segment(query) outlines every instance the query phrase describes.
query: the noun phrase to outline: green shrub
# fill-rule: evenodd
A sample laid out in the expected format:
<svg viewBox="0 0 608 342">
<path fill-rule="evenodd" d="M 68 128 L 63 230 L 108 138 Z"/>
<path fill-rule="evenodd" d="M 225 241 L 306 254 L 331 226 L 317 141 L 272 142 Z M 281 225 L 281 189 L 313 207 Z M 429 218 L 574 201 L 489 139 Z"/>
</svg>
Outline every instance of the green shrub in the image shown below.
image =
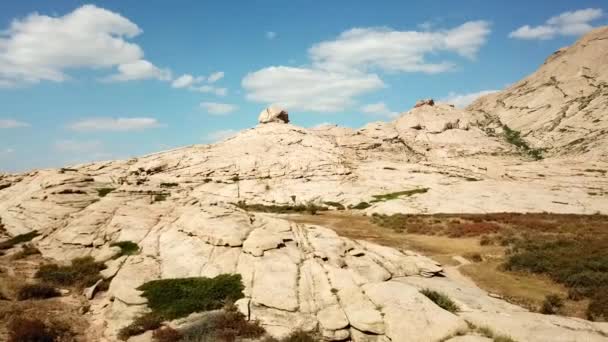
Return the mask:
<svg viewBox="0 0 608 342">
<path fill-rule="evenodd" d="M 0 250 L 10 249 L 11 248 L 18 244 L 31 241 L 34 238 L 40 235 L 37 231 L 31 231 L 31 232 L 23 234 L 17 235 L 10 239 L 2 242 L 0 242 Z"/>
<path fill-rule="evenodd" d="M 349 207 L 352 209 L 362 210 L 371 207 L 371 204 L 370 204 L 366 202 L 361 202 L 354 206 Z"/>
<path fill-rule="evenodd" d="M 99 197 L 104 197 L 111 192 L 115 190 L 114 188 L 100 188 L 96 190 L 98 191 L 97 192 Z"/>
<path fill-rule="evenodd" d="M 8 325 L 8 342 L 45 342 L 68 341 L 73 340 L 73 334 L 68 327 L 62 324 L 55 323 L 53 324 L 47 324 L 38 319 L 32 319 L 20 317 L 17 317 L 12 319 Z"/>
<path fill-rule="evenodd" d="M 373 195 L 374 199 L 370 202 L 372 203 L 391 200 L 396 199 L 400 197 L 406 196 L 408 197 L 417 194 L 425 193 L 430 189 L 428 188 L 420 188 L 416 189 L 396 192 L 385 194 L 377 195 Z"/>
<path fill-rule="evenodd" d="M 113 258 L 117 258 L 121 256 L 128 255 L 133 255 L 138 253 L 139 251 L 139 246 L 135 243 L 131 241 L 118 241 L 120 242 L 115 242 L 109 245 L 112 246 L 116 246 L 120 248 L 121 252 Z"/>
<path fill-rule="evenodd" d="M 543 150 L 541 149 L 535 149 L 531 148 L 525 140 L 521 137 L 521 132 L 510 129 L 507 125 L 503 125 L 504 134 L 506 141 L 527 153 L 530 157 L 536 160 L 539 160 L 543 158 L 542 154 Z"/>
<path fill-rule="evenodd" d="M 55 297 L 57 297 L 61 295 L 59 291 L 55 288 L 51 286 L 43 284 L 26 284 L 20 288 L 17 294 L 17 298 L 20 300 L 37 299 L 45 299 Z"/>
<path fill-rule="evenodd" d="M 160 315 L 153 313 L 149 313 L 138 317 L 130 324 L 120 329 L 117 336 L 121 340 L 126 341 L 130 337 L 138 335 L 150 330 L 154 330 L 160 328 L 163 320 Z"/>
<path fill-rule="evenodd" d="M 602 287 L 604 288 L 597 289 L 591 297 L 591 301 L 587 309 L 587 315 L 588 319 L 595 321 L 608 321 L 608 287 Z"/>
<path fill-rule="evenodd" d="M 36 278 L 54 285 L 61 286 L 75 286 L 81 288 L 91 286 L 101 278 L 99 272 L 107 267 L 102 262 L 97 262 L 91 257 L 75 258 L 71 261 L 71 265 L 67 266 L 60 266 L 56 264 L 52 264 L 42 265 L 36 273 Z"/>
<path fill-rule="evenodd" d="M 541 313 L 546 314 L 557 314 L 559 310 L 563 307 L 564 303 L 563 304 L 563 299 L 557 295 L 553 294 L 551 294 L 546 296 L 542 304 L 541 309 Z"/>
<path fill-rule="evenodd" d="M 224 274 L 211 278 L 202 277 L 188 278 L 165 279 L 150 281 L 137 288 L 143 292 L 142 296 L 148 299 L 148 305 L 154 312 L 167 319 L 173 319 L 185 316 L 193 312 L 206 311 L 221 308 L 225 302 L 229 301 L 233 302 L 243 297 L 243 291 L 244 287 L 239 274 Z"/>
<path fill-rule="evenodd" d="M 420 292 L 440 307 L 444 309 L 453 313 L 457 312 L 460 310 L 456 303 L 455 303 L 446 295 L 440 292 L 435 291 L 430 289 L 424 289 L 420 291 Z"/>
<path fill-rule="evenodd" d="M 153 200 L 155 202 L 161 202 L 166 200 L 169 195 L 167 194 L 159 193 L 154 195 Z"/>
<path fill-rule="evenodd" d="M 255 339 L 265 335 L 265 330 L 261 327 L 257 321 L 247 321 L 244 315 L 238 311 L 234 305 L 227 305 L 223 310 L 207 314 L 202 320 L 182 331 L 182 342 L 198 342 L 215 341 L 230 342 L 243 339 Z"/>
<path fill-rule="evenodd" d="M 156 342 L 177 342 L 182 341 L 183 337 L 183 335 L 176 330 L 170 327 L 165 326 L 157 329 L 153 331 L 153 340 Z"/>
<path fill-rule="evenodd" d="M 311 202 L 305 205 L 301 204 L 295 205 L 275 205 L 253 204 L 248 204 L 244 201 L 238 201 L 235 205 L 240 208 L 247 211 L 284 214 L 289 213 L 308 213 L 313 215 L 320 211 L 326 211 L 329 209 L 327 207 L 319 206 Z"/>
</svg>

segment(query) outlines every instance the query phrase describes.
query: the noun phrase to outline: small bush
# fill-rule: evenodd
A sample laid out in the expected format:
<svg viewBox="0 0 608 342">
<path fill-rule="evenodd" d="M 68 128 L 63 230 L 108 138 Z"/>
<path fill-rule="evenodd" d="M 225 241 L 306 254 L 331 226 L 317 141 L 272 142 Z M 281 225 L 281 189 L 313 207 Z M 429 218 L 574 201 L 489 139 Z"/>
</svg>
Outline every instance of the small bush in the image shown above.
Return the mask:
<svg viewBox="0 0 608 342">
<path fill-rule="evenodd" d="M 91 257 L 75 258 L 71 261 L 71 265 L 67 266 L 61 266 L 54 264 L 42 265 L 37 272 L 35 276 L 37 278 L 54 285 L 61 286 L 76 286 L 80 288 L 91 286 L 102 277 L 99 274 L 100 271 L 106 268 L 106 267 L 103 263 L 97 262 Z"/>
<path fill-rule="evenodd" d="M 160 187 L 163 188 L 170 188 L 177 187 L 178 185 L 178 183 L 166 183 L 164 182 L 160 184 Z"/>
<path fill-rule="evenodd" d="M 224 310 L 212 313 L 204 317 L 201 321 L 196 324 L 191 326 L 182 332 L 184 342 L 222 341 L 229 342 L 242 339 L 255 339 L 265 335 L 265 330 L 261 327 L 257 321 L 247 321 L 244 315 L 238 311 L 234 305 L 226 305 Z"/>
<path fill-rule="evenodd" d="M 25 258 L 28 256 L 33 255 L 40 254 L 40 251 L 35 247 L 31 244 L 26 244 L 22 245 L 22 250 L 14 254 L 12 257 L 13 260 L 17 260 Z"/>
<path fill-rule="evenodd" d="M 51 286 L 43 284 L 26 284 L 20 288 L 17 294 L 17 298 L 20 300 L 37 299 L 45 299 L 55 297 L 57 297 L 61 295 L 59 291 L 55 288 Z"/>
<path fill-rule="evenodd" d="M 61 330 L 54 327 L 49 326 L 40 320 L 17 317 L 10 321 L 8 328 L 8 342 L 53 342 L 58 341 L 63 334 Z"/>
<path fill-rule="evenodd" d="M 110 246 L 115 246 L 120 247 L 121 251 L 117 256 L 116 254 L 115 258 L 126 255 L 133 255 L 138 253 L 139 251 L 139 246 L 135 243 L 131 241 L 121 241 L 110 244 Z"/>
<path fill-rule="evenodd" d="M 473 262 L 477 263 L 483 261 L 483 258 L 481 254 L 476 252 L 471 252 L 473 253 L 467 253 L 463 256 Z"/>
<path fill-rule="evenodd" d="M 10 249 L 11 248 L 18 244 L 31 241 L 34 238 L 39 235 L 40 235 L 37 231 L 33 231 L 28 233 L 17 235 L 10 239 L 2 242 L 0 242 L 0 250 Z"/>
<path fill-rule="evenodd" d="M 516 342 L 515 340 L 508 336 L 497 334 L 490 328 L 485 326 L 477 328 L 478 327 L 474 327 L 474 331 L 475 330 L 483 336 L 489 338 L 493 340 L 493 342 Z"/>
<path fill-rule="evenodd" d="M 96 190 L 98 191 L 97 192 L 99 197 L 104 197 L 111 192 L 115 190 L 114 188 L 100 188 Z"/>
<path fill-rule="evenodd" d="M 183 335 L 176 330 L 170 327 L 165 326 L 157 329 L 153 331 L 153 340 L 157 342 L 178 342 L 182 340 Z"/>
<path fill-rule="evenodd" d="M 483 246 L 491 245 L 492 243 L 492 239 L 487 235 L 482 235 L 479 242 L 480 245 Z"/>
<path fill-rule="evenodd" d="M 362 210 L 369 208 L 372 205 L 366 202 L 361 202 L 356 205 L 349 208 L 353 209 Z"/>
<path fill-rule="evenodd" d="M 143 292 L 142 296 L 148 299 L 148 306 L 155 312 L 164 318 L 171 319 L 182 317 L 194 312 L 213 310 L 221 308 L 225 302 L 229 301 L 233 302 L 243 297 L 243 291 L 244 287 L 241 281 L 241 276 L 237 274 L 224 274 L 211 278 L 202 277 L 192 278 L 165 279 L 150 281 L 137 288 Z"/>
<path fill-rule="evenodd" d="M 344 205 L 338 202 L 327 201 L 322 203 L 328 206 L 336 208 L 338 210 L 344 210 L 346 209 Z"/>
<path fill-rule="evenodd" d="M 154 330 L 160 328 L 163 320 L 160 315 L 153 313 L 149 313 L 138 317 L 130 324 L 120 329 L 117 336 L 121 340 L 126 341 L 130 337 L 138 335 L 150 330 Z"/>
<path fill-rule="evenodd" d="M 563 299 L 557 295 L 553 294 L 549 295 L 547 295 L 544 300 L 541 307 L 541 313 L 546 314 L 557 314 L 559 310 L 563 307 L 564 303 L 563 304 Z"/>
<path fill-rule="evenodd" d="M 420 291 L 420 292 L 440 307 L 444 309 L 453 313 L 457 312 L 461 309 L 446 295 L 442 293 L 429 289 L 424 289 Z"/>
<path fill-rule="evenodd" d="M 166 200 L 168 196 L 167 194 L 159 193 L 154 195 L 153 200 L 155 202 L 161 202 Z"/>
<path fill-rule="evenodd" d="M 248 204 L 244 201 L 240 201 L 233 205 L 235 205 L 243 210 L 250 211 L 272 213 L 286 214 L 287 213 L 308 213 L 313 215 L 320 211 L 326 211 L 329 209 L 327 207 L 319 206 L 311 202 L 306 205 L 298 204 L 300 205 L 275 205 L 253 204 Z"/>
<path fill-rule="evenodd" d="M 608 287 L 604 287 L 595 291 L 595 292 L 591 297 L 591 301 L 587 309 L 587 315 L 588 319 L 595 321 L 608 321 Z"/>
<path fill-rule="evenodd" d="M 400 197 L 406 196 L 408 197 L 417 194 L 425 193 L 430 189 L 428 188 L 419 188 L 417 189 L 409 190 L 396 192 L 385 194 L 377 195 L 373 195 L 374 199 L 374 200 L 371 201 L 372 203 L 391 200 L 396 199 Z"/>
<path fill-rule="evenodd" d="M 541 149 L 535 149 L 531 148 L 525 140 L 521 137 L 521 133 L 519 131 L 513 130 L 507 126 L 503 125 L 504 134 L 506 141 L 513 145 L 522 150 L 535 160 L 539 160 L 543 158 L 542 154 L 543 150 Z"/>
</svg>

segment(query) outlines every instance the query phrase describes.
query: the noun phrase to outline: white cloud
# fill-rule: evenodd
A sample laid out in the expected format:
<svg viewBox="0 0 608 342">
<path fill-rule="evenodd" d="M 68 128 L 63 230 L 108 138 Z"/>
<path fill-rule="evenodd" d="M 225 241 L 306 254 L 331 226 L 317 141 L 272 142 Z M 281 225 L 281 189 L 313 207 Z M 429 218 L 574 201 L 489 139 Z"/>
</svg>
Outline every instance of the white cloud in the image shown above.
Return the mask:
<svg viewBox="0 0 608 342">
<path fill-rule="evenodd" d="M 282 66 L 264 68 L 249 74 L 242 80 L 243 87 L 248 91 L 247 98 L 254 101 L 279 104 L 289 109 L 295 109 L 325 112 L 340 111 L 354 103 L 354 97 L 364 93 L 384 87 L 382 80 L 376 74 L 348 74 L 305 68 L 298 68 Z"/>
<path fill-rule="evenodd" d="M 227 129 L 225 130 L 220 130 L 209 133 L 206 137 L 203 138 L 204 141 L 209 142 L 214 142 L 221 141 L 233 136 L 238 133 L 238 131 L 231 129 Z"/>
<path fill-rule="evenodd" d="M 137 131 L 152 128 L 159 127 L 160 125 L 157 119 L 144 117 L 134 118 L 116 118 L 103 117 L 97 118 L 84 119 L 68 125 L 68 128 L 75 131 L 85 132 L 96 131 Z"/>
<path fill-rule="evenodd" d="M 367 70 L 371 68 L 377 68 L 388 71 L 438 73 L 446 71 L 452 68 L 454 63 L 447 60 L 436 62 L 430 62 L 426 60 L 427 55 L 435 54 L 439 52 L 452 52 L 468 58 L 474 58 L 481 46 L 484 45 L 490 32 L 490 24 L 485 21 L 471 21 L 450 30 L 426 31 L 422 32 L 414 31 L 399 31 L 388 28 L 355 28 L 344 32 L 335 40 L 322 42 L 314 45 L 308 52 L 316 67 L 327 70 L 338 71 Z"/>
<path fill-rule="evenodd" d="M 148 61 L 144 60 L 139 60 L 134 62 L 119 65 L 118 68 L 119 73 L 108 77 L 107 80 L 112 81 L 127 81 L 138 80 L 155 79 L 165 81 L 170 81 L 172 77 L 169 69 L 160 69 Z"/>
<path fill-rule="evenodd" d="M 272 40 L 276 38 L 277 34 L 277 33 L 272 31 L 268 31 L 265 33 L 265 37 L 269 40 Z"/>
<path fill-rule="evenodd" d="M 362 107 L 361 109 L 364 113 L 369 114 L 386 117 L 389 118 L 394 118 L 398 116 L 400 114 L 397 112 L 391 111 L 386 105 L 384 102 L 379 102 L 377 103 L 369 104 Z"/>
<path fill-rule="evenodd" d="M 203 108 L 210 114 L 217 115 L 223 115 L 231 113 L 237 110 L 238 106 L 231 104 L 211 102 L 203 102 L 199 104 Z"/>
<path fill-rule="evenodd" d="M 28 123 L 12 119 L 0 119 L 0 129 L 19 128 L 23 127 L 27 127 L 31 126 Z"/>
<path fill-rule="evenodd" d="M 500 91 L 498 90 L 485 90 L 477 92 L 464 94 L 459 94 L 452 92 L 449 93 L 447 97 L 439 100 L 441 102 L 445 102 L 454 105 L 459 108 L 464 108 L 480 97 L 493 93 Z"/>
<path fill-rule="evenodd" d="M 565 12 L 557 16 L 552 17 L 547 20 L 545 24 L 533 27 L 529 25 L 525 25 L 510 33 L 508 37 L 512 38 L 533 40 L 531 39 L 545 40 L 552 39 L 559 35 L 564 36 L 576 36 L 581 35 L 593 29 L 592 22 L 602 17 L 603 13 L 602 9 L 597 9 L 590 8 L 586 9 Z"/>
<path fill-rule="evenodd" d="M 226 96 L 228 91 L 227 88 L 220 88 L 209 85 L 202 85 L 204 86 L 196 87 L 192 87 L 191 90 L 198 91 L 204 93 L 210 93 L 214 94 L 218 96 Z"/>
<path fill-rule="evenodd" d="M 172 82 L 172 87 L 175 88 L 184 88 L 189 87 L 193 85 L 195 81 L 195 79 L 192 75 L 188 74 L 184 74 L 176 79 Z"/>
<path fill-rule="evenodd" d="M 9 28 L 0 32 L 0 78 L 3 84 L 34 83 L 44 80 L 60 82 L 68 78 L 65 71 L 72 68 L 98 68 L 111 67 L 135 62 L 143 59 L 143 52 L 139 45 L 126 41 L 142 32 L 138 26 L 119 14 L 91 5 L 85 5 L 61 17 L 54 17 L 33 13 L 22 19 L 14 19 Z"/>
<path fill-rule="evenodd" d="M 210 83 L 214 83 L 219 80 L 223 78 L 225 74 L 224 72 L 218 71 L 220 72 L 215 72 L 209 75 L 207 79 L 207 82 Z"/>
</svg>

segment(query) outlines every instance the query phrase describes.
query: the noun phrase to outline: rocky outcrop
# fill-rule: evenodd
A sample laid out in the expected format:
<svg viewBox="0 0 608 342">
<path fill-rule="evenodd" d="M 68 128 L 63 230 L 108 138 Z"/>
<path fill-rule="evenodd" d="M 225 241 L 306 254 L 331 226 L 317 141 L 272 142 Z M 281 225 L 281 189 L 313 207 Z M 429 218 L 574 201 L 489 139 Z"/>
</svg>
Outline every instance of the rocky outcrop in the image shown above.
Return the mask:
<svg viewBox="0 0 608 342">
<path fill-rule="evenodd" d="M 590 32 L 571 47 L 561 49 L 548 58 L 538 71 L 500 92 L 484 96 L 469 106 L 468 110 L 481 114 L 521 132 L 522 135 L 533 147 L 547 149 L 549 153 L 560 155 L 586 155 L 588 159 L 603 160 L 608 159 L 608 122 L 605 115 L 608 109 L 608 27 L 601 27 Z"/>
<path fill-rule="evenodd" d="M 275 122 L 282 123 L 289 123 L 288 112 L 284 109 L 277 106 L 272 106 L 267 108 L 261 112 L 258 118 L 259 123 L 263 124 Z"/>
</svg>

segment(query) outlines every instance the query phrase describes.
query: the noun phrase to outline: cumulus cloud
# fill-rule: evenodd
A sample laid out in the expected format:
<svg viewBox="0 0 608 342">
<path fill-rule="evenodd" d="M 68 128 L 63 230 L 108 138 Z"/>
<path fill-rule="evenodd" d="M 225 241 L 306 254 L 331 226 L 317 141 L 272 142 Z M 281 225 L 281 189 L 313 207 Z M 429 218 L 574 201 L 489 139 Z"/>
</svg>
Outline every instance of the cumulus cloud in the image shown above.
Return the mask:
<svg viewBox="0 0 608 342">
<path fill-rule="evenodd" d="M 221 71 L 217 72 L 215 72 L 209 75 L 208 79 L 207 77 L 207 82 L 210 83 L 214 83 L 224 77 L 225 73 Z"/>
<path fill-rule="evenodd" d="M 117 73 L 102 78 L 103 81 L 126 81 L 156 79 L 168 82 L 172 79 L 170 69 L 160 68 L 144 58 L 144 53 L 141 46 L 129 41 L 143 32 L 135 23 L 119 14 L 93 5 L 84 5 L 62 16 L 49 16 L 36 13 L 13 20 L 8 29 L 0 31 L 0 87 L 12 87 L 36 83 L 43 81 L 62 82 L 70 78 L 68 70 L 85 68 L 92 69 L 116 68 Z"/>
<path fill-rule="evenodd" d="M 226 129 L 224 130 L 219 130 L 211 132 L 206 136 L 203 139 L 204 141 L 209 142 L 215 142 L 224 140 L 233 136 L 238 133 L 238 131 L 233 129 Z"/>
<path fill-rule="evenodd" d="M 576 36 L 581 35 L 593 29 L 591 22 L 603 17 L 603 9 L 586 8 L 581 10 L 564 12 L 559 15 L 550 18 L 542 25 L 536 26 L 524 25 L 509 34 L 510 38 L 533 40 L 546 40 L 554 38 L 558 36 Z"/>
<path fill-rule="evenodd" d="M 277 34 L 277 33 L 272 31 L 268 31 L 265 33 L 265 37 L 269 40 L 272 40 L 276 38 Z"/>
<path fill-rule="evenodd" d="M 399 31 L 388 28 L 354 28 L 340 34 L 337 39 L 316 44 L 308 50 L 314 65 L 321 69 L 337 71 L 366 70 L 372 68 L 378 68 L 387 71 L 438 73 L 452 69 L 454 62 L 446 60 L 437 62 L 430 62 L 426 60 L 427 55 L 443 52 L 451 52 L 467 58 L 474 58 L 481 46 L 484 45 L 490 32 L 490 24 L 485 21 L 471 21 L 450 30 L 426 31 Z"/>
<path fill-rule="evenodd" d="M 127 81 L 138 80 L 155 79 L 163 81 L 168 81 L 172 78 L 170 70 L 166 69 L 160 69 L 148 61 L 144 60 L 140 60 L 133 62 L 119 65 L 118 68 L 119 73 L 109 76 L 106 80 L 113 81 Z"/>
<path fill-rule="evenodd" d="M 428 61 L 428 56 L 432 55 L 435 60 L 438 53 L 447 52 L 474 60 L 480 47 L 484 45 L 490 32 L 490 24 L 485 21 L 470 21 L 452 29 L 419 32 L 415 31 L 400 31 L 387 28 L 356 28 L 343 32 L 336 39 L 315 44 L 308 51 L 311 62 L 309 66 L 296 67 L 280 66 L 267 67 L 248 74 L 242 79 L 242 85 L 247 92 L 247 98 L 253 101 L 284 105 L 288 108 L 321 112 L 331 112 L 342 111 L 356 103 L 355 97 L 385 87 L 384 83 L 374 71 L 393 72 L 414 72 L 435 73 L 444 72 L 452 69 L 455 63 L 451 60 L 446 59 L 435 62 Z M 384 115 L 391 112 L 387 109 Z"/>
<path fill-rule="evenodd" d="M 369 104 L 362 107 L 361 111 L 367 114 L 369 114 L 390 118 L 394 118 L 398 116 L 400 114 L 397 112 L 391 111 L 384 102 L 379 102 L 377 103 Z"/>
<path fill-rule="evenodd" d="M 199 104 L 203 108 L 210 114 L 215 115 L 223 115 L 231 113 L 237 110 L 238 106 L 232 104 L 212 102 L 203 102 Z"/>
<path fill-rule="evenodd" d="M 191 86 L 195 83 L 195 79 L 192 75 L 188 74 L 184 74 L 176 79 L 172 82 L 172 87 L 175 88 L 186 88 Z"/>
<path fill-rule="evenodd" d="M 246 75 L 242 82 L 243 87 L 248 91 L 247 98 L 255 101 L 279 104 L 288 108 L 321 112 L 339 111 L 353 104 L 353 98 L 361 94 L 384 87 L 382 80 L 376 74 L 348 74 L 308 68 L 298 68 L 282 66 L 264 68 Z"/>
<path fill-rule="evenodd" d="M 450 92 L 447 97 L 439 100 L 441 102 L 445 102 L 453 105 L 459 108 L 464 108 L 480 97 L 493 93 L 500 91 L 498 90 L 484 90 L 482 91 L 464 94 L 459 94 L 454 92 Z"/>
<path fill-rule="evenodd" d="M 100 118 L 90 118 L 81 120 L 68 125 L 68 128 L 72 130 L 81 132 L 102 131 L 112 131 L 116 132 L 125 131 L 138 131 L 150 128 L 160 127 L 159 122 L 154 118 L 141 117 L 131 118 L 116 118 L 102 117 Z"/>
<path fill-rule="evenodd" d="M 0 129 L 19 128 L 23 127 L 27 127 L 31 126 L 28 123 L 20 121 L 13 119 L 0 119 Z"/>
<path fill-rule="evenodd" d="M 196 87 L 192 87 L 191 90 L 200 92 L 205 93 L 209 93 L 214 94 L 218 96 L 226 96 L 228 91 L 227 88 L 215 87 L 211 85 L 202 85 L 204 86 Z"/>
</svg>

